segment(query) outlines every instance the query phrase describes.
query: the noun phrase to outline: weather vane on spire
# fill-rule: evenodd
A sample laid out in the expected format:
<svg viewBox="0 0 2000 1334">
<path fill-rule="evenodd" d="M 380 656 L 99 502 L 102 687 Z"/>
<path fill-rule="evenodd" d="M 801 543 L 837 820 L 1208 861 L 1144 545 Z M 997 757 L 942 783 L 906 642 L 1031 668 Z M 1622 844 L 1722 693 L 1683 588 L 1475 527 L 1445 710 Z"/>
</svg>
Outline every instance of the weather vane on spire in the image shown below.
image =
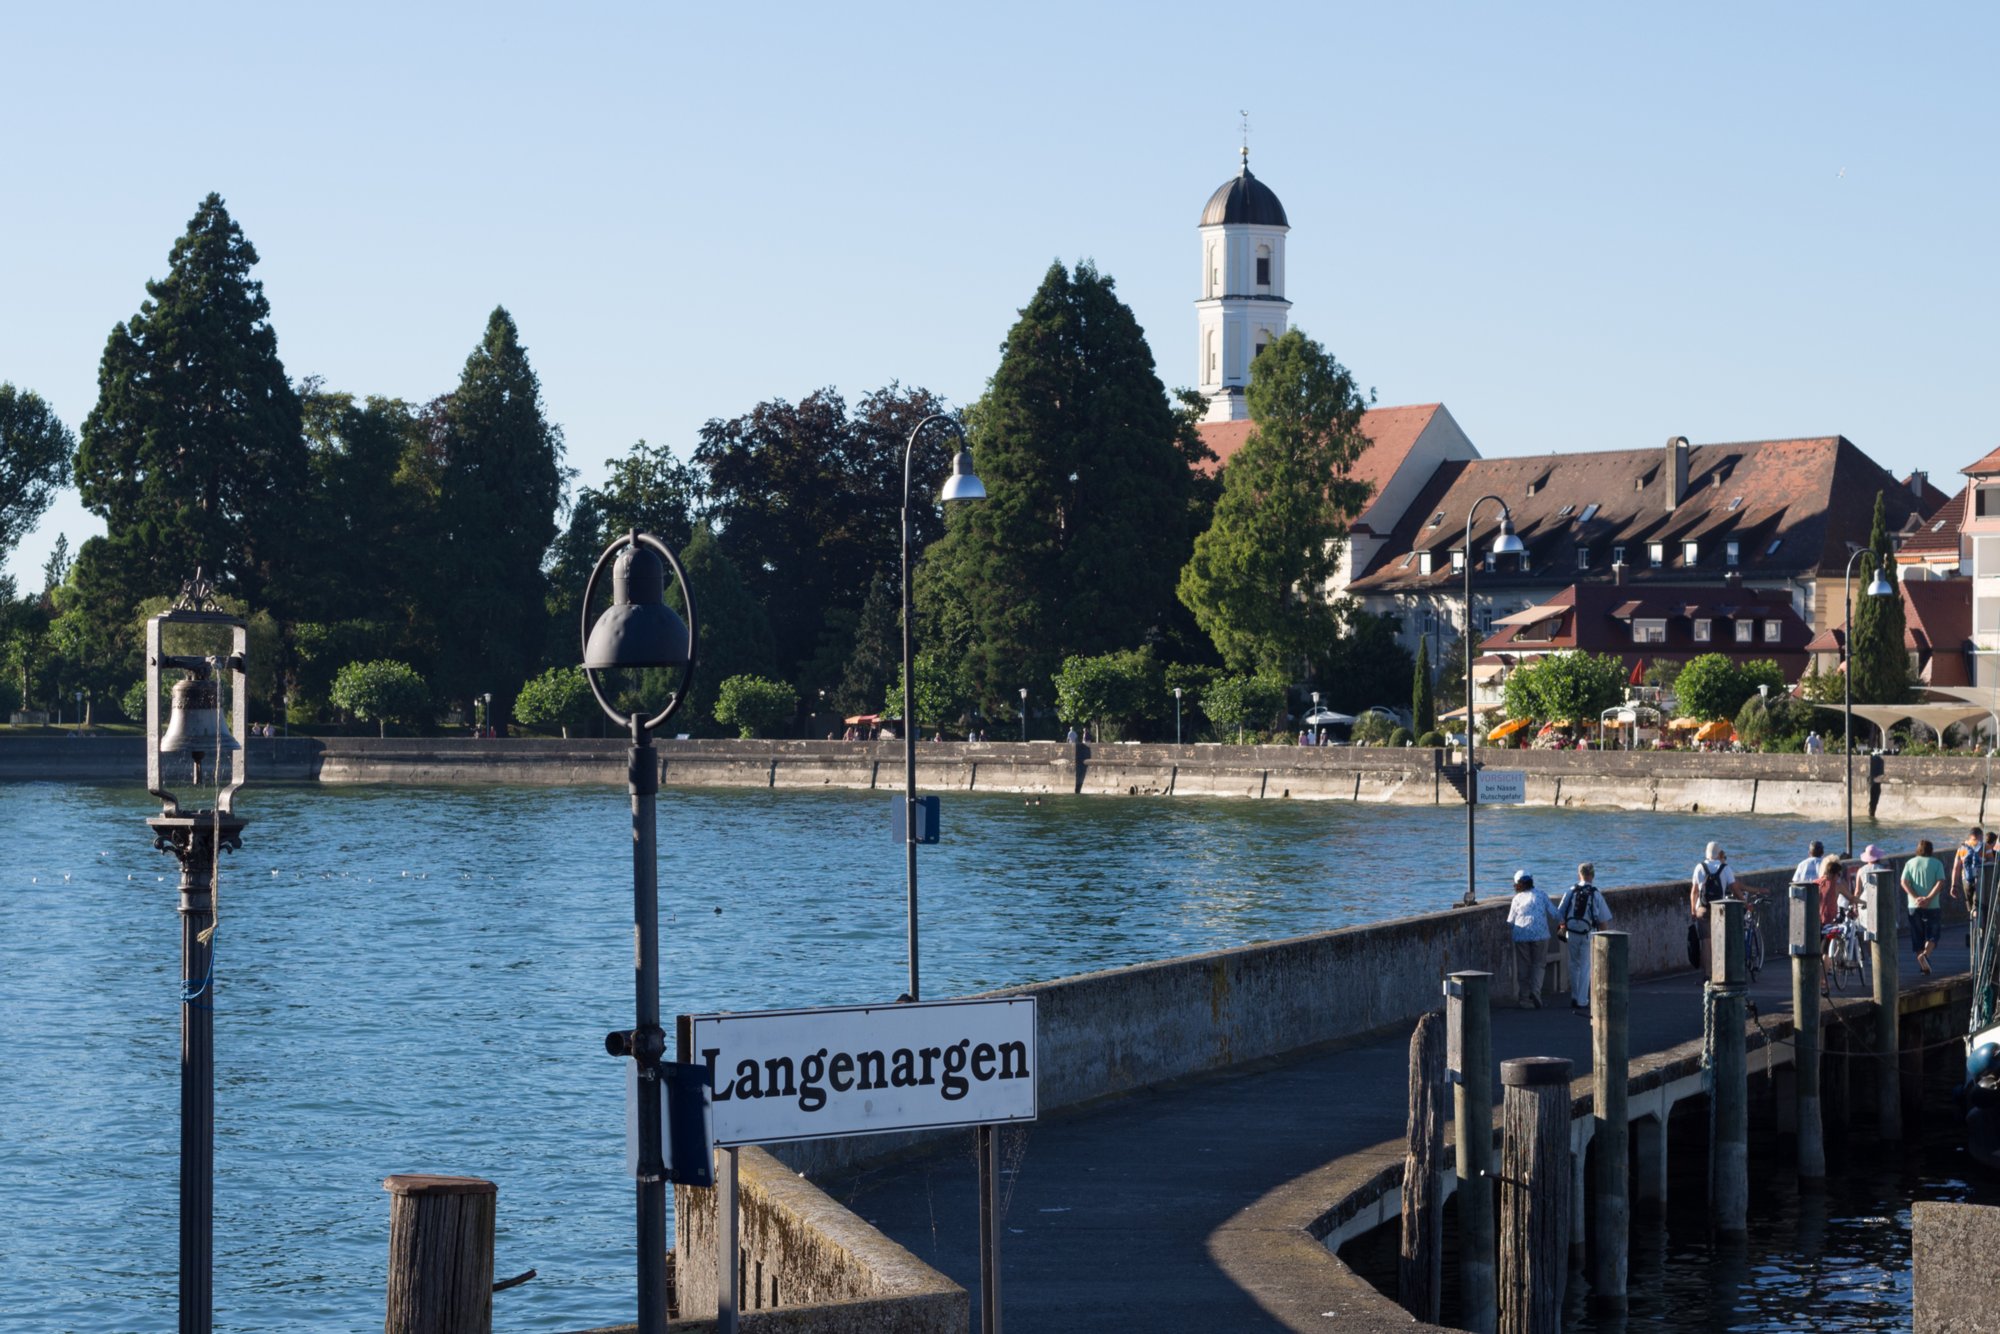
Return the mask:
<svg viewBox="0 0 2000 1334">
<path fill-rule="evenodd" d="M 1250 131 L 1250 125 L 1247 110 L 1240 110 L 1242 143 L 1240 151 L 1244 170 L 1247 171 L 1248 151 L 1248 139 Z"/>
</svg>

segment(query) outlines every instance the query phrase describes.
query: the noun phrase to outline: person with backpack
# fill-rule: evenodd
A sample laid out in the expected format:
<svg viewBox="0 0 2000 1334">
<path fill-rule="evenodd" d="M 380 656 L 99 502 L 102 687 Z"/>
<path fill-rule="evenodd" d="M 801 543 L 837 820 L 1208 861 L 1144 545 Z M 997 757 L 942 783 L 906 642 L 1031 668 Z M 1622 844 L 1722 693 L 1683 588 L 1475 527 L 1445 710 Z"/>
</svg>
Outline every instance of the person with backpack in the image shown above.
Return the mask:
<svg viewBox="0 0 2000 1334">
<path fill-rule="evenodd" d="M 1578 868 L 1578 882 L 1564 895 L 1557 912 L 1566 942 L 1573 1014 L 1588 1018 L 1591 977 L 1591 933 L 1609 923 L 1611 914 L 1603 895 L 1594 884 L 1594 863 L 1584 862 Z"/>
<path fill-rule="evenodd" d="M 1735 877 L 1727 864 L 1725 851 L 1719 842 L 1710 841 L 1706 846 L 1704 859 L 1696 865 L 1691 879 L 1690 905 L 1692 940 L 1691 957 L 1698 955 L 1699 974 L 1705 983 L 1712 971 L 1712 937 L 1709 916 L 1709 906 L 1725 898 L 1740 897 L 1734 893 Z"/>
</svg>

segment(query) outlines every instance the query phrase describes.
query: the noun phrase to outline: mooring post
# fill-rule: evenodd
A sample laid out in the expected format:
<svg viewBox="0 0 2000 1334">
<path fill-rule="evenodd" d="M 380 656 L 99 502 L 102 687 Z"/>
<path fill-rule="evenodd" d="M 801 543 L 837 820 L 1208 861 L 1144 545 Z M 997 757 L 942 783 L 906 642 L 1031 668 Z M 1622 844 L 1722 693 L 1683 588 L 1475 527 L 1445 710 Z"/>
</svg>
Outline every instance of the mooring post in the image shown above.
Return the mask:
<svg viewBox="0 0 2000 1334">
<path fill-rule="evenodd" d="M 1570 1060 L 1538 1056 L 1502 1062 L 1502 1163 L 1500 1177 L 1499 1334 L 1559 1334 L 1569 1251 L 1571 1169 L 1570 1152 Z"/>
<path fill-rule="evenodd" d="M 1897 880 L 1879 868 L 1866 868 L 1868 883 L 1864 900 L 1871 930 L 1875 1014 L 1873 1050 L 1874 1082 L 1877 1098 L 1877 1134 L 1881 1140 L 1894 1141 L 1902 1138 L 1899 1044 L 1899 970 L 1895 898 L 1901 893 Z"/>
<path fill-rule="evenodd" d="M 1790 928 L 1789 944 L 1792 966 L 1792 998 L 1795 1034 L 1795 1101 L 1797 1172 L 1802 1181 L 1819 1182 L 1826 1176 L 1821 1101 L 1820 995 L 1821 951 L 1817 882 L 1803 881 L 1789 885 Z"/>
<path fill-rule="evenodd" d="M 492 1324 L 493 1263 L 497 1193 L 494 1183 L 477 1178 L 414 1174 L 389 1175 L 382 1184 L 392 1197 L 385 1334 L 490 1334 Z"/>
<path fill-rule="evenodd" d="M 1705 993 L 1709 1009 L 1711 1142 L 1710 1147 L 1710 1203 L 1714 1225 L 1720 1233 L 1747 1233 L 1748 1178 L 1747 1155 L 1747 1054 L 1746 1049 L 1747 991 L 1744 946 L 1744 902 L 1726 898 L 1711 905 L 1712 974 Z"/>
<path fill-rule="evenodd" d="M 1492 1181 L 1493 1161 L 1492 1055 L 1490 1021 L 1490 972 L 1462 971 L 1446 977 L 1448 1066 L 1455 1081 L 1454 1118 L 1456 1188 L 1460 1237 L 1461 1327 L 1475 1334 L 1493 1334 L 1497 1327 L 1495 1237 Z"/>
<path fill-rule="evenodd" d="M 1630 1214 L 1628 1172 L 1629 1002 L 1629 936 L 1623 932 L 1600 931 L 1593 934 L 1591 975 L 1593 1126 L 1589 1157 L 1591 1190 L 1595 1198 L 1594 1250 L 1590 1269 L 1593 1301 L 1605 1309 L 1621 1309 L 1627 1298 L 1629 1223 Z"/>
<path fill-rule="evenodd" d="M 1443 1014 L 1434 1010 L 1419 1018 L 1410 1043 L 1406 1156 L 1403 1175 L 1398 1286 L 1398 1300 L 1416 1321 L 1434 1324 L 1441 1318 L 1442 1176 L 1446 1098 L 1446 1040 Z"/>
</svg>

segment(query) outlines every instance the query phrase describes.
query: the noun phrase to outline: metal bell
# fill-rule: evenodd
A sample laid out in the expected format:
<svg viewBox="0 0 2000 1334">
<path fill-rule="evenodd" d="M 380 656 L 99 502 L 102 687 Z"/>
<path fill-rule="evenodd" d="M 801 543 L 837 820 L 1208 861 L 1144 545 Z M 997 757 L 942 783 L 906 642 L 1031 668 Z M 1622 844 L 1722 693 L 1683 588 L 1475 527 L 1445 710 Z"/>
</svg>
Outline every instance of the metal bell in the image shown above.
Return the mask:
<svg viewBox="0 0 2000 1334">
<path fill-rule="evenodd" d="M 171 711 L 169 725 L 159 744 L 161 754 L 191 753 L 197 755 L 213 754 L 240 749 L 240 745 L 230 732 L 221 715 L 219 683 L 211 679 L 187 679 L 176 682 L 171 691 Z"/>
<path fill-rule="evenodd" d="M 684 665 L 689 660 L 690 646 L 686 624 L 664 601 L 665 564 L 648 546 L 635 542 L 619 554 L 613 566 L 613 605 L 593 624 L 586 643 L 583 666 L 592 670 L 658 668 Z"/>
</svg>

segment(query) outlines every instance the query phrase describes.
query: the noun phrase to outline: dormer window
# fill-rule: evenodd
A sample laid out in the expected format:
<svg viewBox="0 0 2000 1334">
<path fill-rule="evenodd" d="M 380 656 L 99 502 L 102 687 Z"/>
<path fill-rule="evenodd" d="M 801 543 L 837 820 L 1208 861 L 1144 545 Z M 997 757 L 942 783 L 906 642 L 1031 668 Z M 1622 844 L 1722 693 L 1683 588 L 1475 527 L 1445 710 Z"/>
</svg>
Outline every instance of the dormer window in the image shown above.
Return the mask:
<svg viewBox="0 0 2000 1334">
<path fill-rule="evenodd" d="M 1782 639 L 1782 621 L 1775 619 L 1768 619 L 1763 622 L 1764 630 L 1764 639 L 1766 643 L 1779 643 Z"/>
<path fill-rule="evenodd" d="M 1419 553 L 1419 567 L 1421 575 L 1429 575 L 1433 573 L 1433 555 L 1431 551 L 1426 550 Z"/>
<path fill-rule="evenodd" d="M 1697 541 L 1687 541 L 1682 544 L 1683 550 L 1683 560 L 1684 566 L 1693 566 L 1698 563 L 1699 547 Z"/>
<path fill-rule="evenodd" d="M 1580 546 L 1576 549 L 1577 559 L 1577 569 L 1587 571 L 1590 567 L 1590 556 L 1588 547 Z"/>
<path fill-rule="evenodd" d="M 1745 618 L 1734 621 L 1734 636 L 1737 643 L 1754 643 L 1756 625 L 1753 620 Z"/>
<path fill-rule="evenodd" d="M 1704 618 L 1698 618 L 1693 621 L 1693 640 L 1698 643 L 1707 643 L 1712 642 L 1712 619 Z"/>
<path fill-rule="evenodd" d="M 1459 572 L 1463 570 L 1465 561 L 1465 556 L 1463 550 L 1454 550 L 1451 554 L 1451 564 L 1454 572 Z"/>
<path fill-rule="evenodd" d="M 1497 559 L 1495 553 L 1489 551 L 1484 555 L 1482 564 L 1485 571 L 1490 572 L 1495 571 L 1497 564 Z"/>
<path fill-rule="evenodd" d="M 1737 567 L 1740 562 L 1740 544 L 1738 540 L 1730 539 L 1725 544 L 1725 562 L 1728 567 Z"/>
<path fill-rule="evenodd" d="M 1520 553 L 1519 562 L 1519 569 L 1524 572 L 1529 571 L 1531 564 L 1531 560 L 1530 553 L 1525 549 Z M 1489 556 L 1489 568 L 1491 559 Z"/>
<path fill-rule="evenodd" d="M 1649 564 L 1651 568 L 1660 568 L 1665 565 L 1664 543 L 1655 542 L 1648 544 L 1648 552 Z"/>
<path fill-rule="evenodd" d="M 1612 549 L 1612 563 L 1615 565 L 1621 565 L 1625 564 L 1626 552 L 1626 548 L 1622 545 L 1614 545 Z"/>
</svg>

